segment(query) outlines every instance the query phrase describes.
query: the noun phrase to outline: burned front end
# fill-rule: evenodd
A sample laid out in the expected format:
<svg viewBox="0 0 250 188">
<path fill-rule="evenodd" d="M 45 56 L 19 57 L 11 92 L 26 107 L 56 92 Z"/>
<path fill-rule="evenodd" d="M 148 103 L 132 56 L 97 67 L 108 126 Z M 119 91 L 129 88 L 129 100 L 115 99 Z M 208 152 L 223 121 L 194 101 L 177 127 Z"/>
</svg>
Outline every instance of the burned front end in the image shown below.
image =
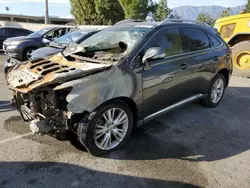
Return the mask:
<svg viewBox="0 0 250 188">
<path fill-rule="evenodd" d="M 28 122 L 32 132 L 41 133 L 62 133 L 72 128 L 75 119 L 71 118 L 78 116 L 68 109 L 70 105 L 66 99 L 68 95 L 72 90 L 73 88 L 70 84 L 66 87 L 59 87 L 66 83 L 103 71 L 111 65 L 89 62 L 87 57 L 84 60 L 77 56 L 72 55 L 67 59 L 60 54 L 59 54 L 51 58 L 32 61 L 24 65 L 17 65 L 6 74 L 6 80 L 9 87 L 13 92 L 13 103 L 19 111 L 24 121 Z M 79 113 L 84 113 L 82 109 Z"/>
</svg>

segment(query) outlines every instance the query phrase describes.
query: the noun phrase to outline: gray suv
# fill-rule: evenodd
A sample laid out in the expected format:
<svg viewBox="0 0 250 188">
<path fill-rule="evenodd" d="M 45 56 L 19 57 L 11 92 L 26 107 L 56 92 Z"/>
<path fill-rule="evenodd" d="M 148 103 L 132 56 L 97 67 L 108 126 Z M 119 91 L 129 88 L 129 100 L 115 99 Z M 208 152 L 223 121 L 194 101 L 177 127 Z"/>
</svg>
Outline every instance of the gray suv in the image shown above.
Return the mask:
<svg viewBox="0 0 250 188">
<path fill-rule="evenodd" d="M 37 49 L 44 46 L 54 40 L 66 34 L 70 31 L 72 31 L 73 27 L 68 27 L 64 26 L 66 27 L 50 27 L 39 30 L 27 36 L 23 36 L 10 38 L 4 41 L 3 43 L 3 47 L 5 54 L 20 61 L 30 60 L 32 52 Z"/>
<path fill-rule="evenodd" d="M 34 132 L 51 134 L 59 138 L 69 132 L 75 133 L 79 141 L 92 155 L 101 155 L 119 148 L 127 142 L 134 127 L 141 125 L 175 108 L 199 99 L 204 106 L 215 107 L 220 103 L 232 73 L 232 62 L 230 48 L 212 28 L 192 23 L 177 23 L 167 20 L 159 23 L 135 22 L 120 24 L 113 26 L 93 35 L 76 47 L 52 57 L 31 61 L 24 65 L 18 65 L 9 71 L 6 76 L 7 82 L 14 95 L 13 103 L 17 106 L 24 120 L 30 123 L 30 129 Z"/>
</svg>

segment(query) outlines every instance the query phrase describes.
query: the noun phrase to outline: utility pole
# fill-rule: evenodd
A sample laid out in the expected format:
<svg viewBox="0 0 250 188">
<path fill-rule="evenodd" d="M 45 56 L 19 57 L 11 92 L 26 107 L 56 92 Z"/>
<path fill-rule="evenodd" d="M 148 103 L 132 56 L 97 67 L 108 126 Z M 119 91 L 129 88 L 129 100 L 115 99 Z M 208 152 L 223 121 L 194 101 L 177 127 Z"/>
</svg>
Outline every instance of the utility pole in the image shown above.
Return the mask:
<svg viewBox="0 0 250 188">
<path fill-rule="evenodd" d="M 49 25 L 49 17 L 48 4 L 48 0 L 45 0 L 45 23 L 46 27 L 48 23 Z"/>
</svg>

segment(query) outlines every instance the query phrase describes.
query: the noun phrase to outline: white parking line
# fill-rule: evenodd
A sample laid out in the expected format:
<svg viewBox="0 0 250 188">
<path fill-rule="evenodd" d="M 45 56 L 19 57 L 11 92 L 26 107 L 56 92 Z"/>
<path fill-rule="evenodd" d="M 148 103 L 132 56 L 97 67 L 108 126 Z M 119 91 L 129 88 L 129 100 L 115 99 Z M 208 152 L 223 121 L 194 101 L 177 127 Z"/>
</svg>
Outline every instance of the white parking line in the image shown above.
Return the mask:
<svg viewBox="0 0 250 188">
<path fill-rule="evenodd" d="M 0 144 L 4 144 L 4 143 L 12 141 L 23 138 L 24 137 L 29 136 L 33 134 L 34 133 L 30 132 L 22 135 L 19 135 L 14 137 L 3 140 L 0 140 Z"/>
</svg>

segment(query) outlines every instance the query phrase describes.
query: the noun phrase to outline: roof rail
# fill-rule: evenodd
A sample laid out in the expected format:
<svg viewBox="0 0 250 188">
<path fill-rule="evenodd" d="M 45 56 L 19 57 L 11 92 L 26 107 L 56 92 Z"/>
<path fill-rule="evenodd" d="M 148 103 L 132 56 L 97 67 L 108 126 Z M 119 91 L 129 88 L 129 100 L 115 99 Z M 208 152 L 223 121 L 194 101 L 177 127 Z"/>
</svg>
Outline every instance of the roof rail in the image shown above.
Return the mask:
<svg viewBox="0 0 250 188">
<path fill-rule="evenodd" d="M 207 23 L 203 22 L 196 21 L 194 20 L 190 20 L 176 19 L 166 19 L 162 21 L 161 20 L 160 24 L 173 23 L 189 23 L 196 24 L 204 26 L 210 27 Z"/>
<path fill-rule="evenodd" d="M 115 25 L 118 25 L 126 23 L 140 22 L 145 22 L 145 20 L 141 20 L 129 19 L 124 19 L 126 20 L 122 20 L 116 23 Z"/>
</svg>

